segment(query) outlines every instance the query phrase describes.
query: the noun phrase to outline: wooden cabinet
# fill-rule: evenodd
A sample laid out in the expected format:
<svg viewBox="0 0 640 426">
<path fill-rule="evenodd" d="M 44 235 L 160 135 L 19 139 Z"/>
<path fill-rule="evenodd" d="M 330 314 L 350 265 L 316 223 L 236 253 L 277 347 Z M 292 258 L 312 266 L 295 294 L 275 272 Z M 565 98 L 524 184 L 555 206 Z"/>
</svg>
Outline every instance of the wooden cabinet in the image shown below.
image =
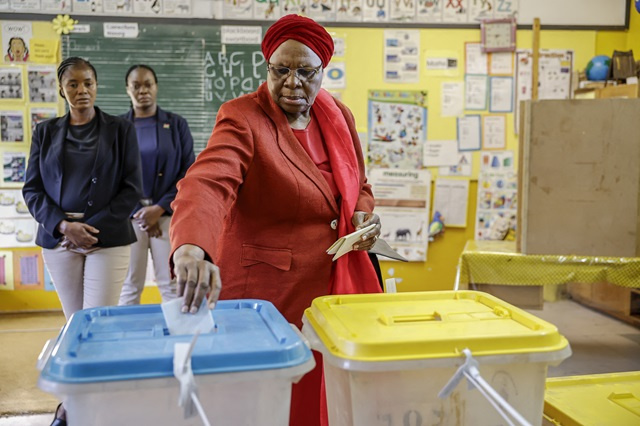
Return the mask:
<svg viewBox="0 0 640 426">
<path fill-rule="evenodd" d="M 625 288 L 605 282 L 590 284 L 583 284 L 573 283 L 568 285 L 568 289 L 569 293 L 573 299 L 585 305 L 620 319 L 633 325 L 640 327 L 640 290 Z"/>
</svg>

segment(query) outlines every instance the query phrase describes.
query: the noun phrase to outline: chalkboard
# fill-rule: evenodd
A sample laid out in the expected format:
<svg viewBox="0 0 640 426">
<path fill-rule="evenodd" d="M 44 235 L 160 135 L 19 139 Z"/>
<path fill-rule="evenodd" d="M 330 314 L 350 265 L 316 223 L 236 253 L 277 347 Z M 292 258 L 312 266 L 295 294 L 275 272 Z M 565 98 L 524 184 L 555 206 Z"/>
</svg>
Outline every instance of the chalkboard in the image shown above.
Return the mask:
<svg viewBox="0 0 640 426">
<path fill-rule="evenodd" d="M 128 68 L 135 64 L 146 64 L 154 68 L 158 78 L 158 106 L 181 115 L 188 121 L 194 140 L 196 154 L 205 147 L 214 125 L 217 112 L 223 102 L 256 90 L 266 78 L 266 64 L 259 45 L 220 45 L 220 25 L 162 25 L 140 24 L 138 38 L 104 38 L 103 33 L 103 23 L 90 23 L 90 33 L 75 33 L 62 37 L 62 57 L 78 56 L 88 60 L 96 67 L 98 75 L 98 92 L 96 105 L 106 112 L 113 114 L 124 114 L 130 107 L 130 100 L 125 90 L 125 75 Z"/>
</svg>

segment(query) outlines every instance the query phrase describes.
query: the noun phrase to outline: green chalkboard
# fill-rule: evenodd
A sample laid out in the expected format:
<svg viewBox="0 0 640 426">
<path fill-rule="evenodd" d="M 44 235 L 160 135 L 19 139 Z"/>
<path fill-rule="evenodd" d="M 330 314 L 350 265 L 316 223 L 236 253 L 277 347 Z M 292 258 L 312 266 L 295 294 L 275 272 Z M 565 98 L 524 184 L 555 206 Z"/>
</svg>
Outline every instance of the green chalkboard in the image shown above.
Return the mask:
<svg viewBox="0 0 640 426">
<path fill-rule="evenodd" d="M 130 108 L 130 100 L 126 93 L 124 77 L 130 65 L 142 63 L 153 67 L 158 77 L 158 103 L 162 108 L 182 115 L 188 122 L 194 138 L 196 154 L 204 148 L 213 128 L 217 111 L 223 102 L 256 90 L 266 78 L 266 64 L 259 45 L 220 45 L 220 25 L 162 25 L 140 24 L 138 38 L 104 38 L 103 33 L 103 23 L 89 23 L 91 31 L 87 33 L 75 33 L 62 37 L 62 57 L 78 56 L 87 59 L 96 67 L 98 74 L 98 93 L 96 105 L 110 114 L 122 114 Z"/>
</svg>

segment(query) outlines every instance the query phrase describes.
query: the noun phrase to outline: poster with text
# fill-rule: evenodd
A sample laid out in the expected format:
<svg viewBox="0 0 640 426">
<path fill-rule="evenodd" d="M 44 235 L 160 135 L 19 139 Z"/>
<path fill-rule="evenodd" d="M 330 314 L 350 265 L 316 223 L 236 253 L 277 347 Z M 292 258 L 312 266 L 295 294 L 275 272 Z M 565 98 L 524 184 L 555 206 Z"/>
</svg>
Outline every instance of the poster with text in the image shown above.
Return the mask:
<svg viewBox="0 0 640 426">
<path fill-rule="evenodd" d="M 385 30 L 384 35 L 384 81 L 390 83 L 417 83 L 419 79 L 420 49 L 420 34 L 419 30 Z"/>
<path fill-rule="evenodd" d="M 58 100 L 58 89 L 56 72 L 56 68 L 53 66 L 41 65 L 43 66 L 28 66 L 28 74 L 29 100 L 33 103 L 56 103 Z"/>
<path fill-rule="evenodd" d="M 422 167 L 422 147 L 427 138 L 427 93 L 416 91 L 369 91 L 368 118 L 368 135 L 369 139 L 368 164 L 369 168 L 393 168 L 418 169 Z"/>
<path fill-rule="evenodd" d="M 431 175 L 428 170 L 385 169 L 375 169 L 370 171 L 368 176 L 376 202 L 374 212 L 380 216 L 381 224 L 381 238 L 385 239 L 394 250 L 410 261 L 427 261 L 427 253 Z"/>
<path fill-rule="evenodd" d="M 29 21 L 0 21 L 2 28 L 2 49 L 0 49 L 3 54 L 4 62 L 9 63 L 23 63 L 29 61 L 29 47 L 32 36 L 32 23 Z M 39 2 L 25 2 L 25 9 L 29 9 L 33 6 L 38 10 L 40 7 Z"/>
</svg>

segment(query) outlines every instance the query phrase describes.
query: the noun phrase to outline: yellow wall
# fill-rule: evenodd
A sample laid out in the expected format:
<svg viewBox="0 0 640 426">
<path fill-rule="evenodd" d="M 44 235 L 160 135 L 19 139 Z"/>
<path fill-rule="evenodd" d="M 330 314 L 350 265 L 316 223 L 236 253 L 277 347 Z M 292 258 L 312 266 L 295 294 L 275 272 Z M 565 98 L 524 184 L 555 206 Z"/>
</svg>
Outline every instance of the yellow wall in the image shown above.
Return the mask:
<svg viewBox="0 0 640 426">
<path fill-rule="evenodd" d="M 480 31 L 468 29 L 421 29 L 421 50 L 456 51 L 461 61 L 459 65 L 459 75 L 452 77 L 429 77 L 422 73 L 419 84 L 389 84 L 383 82 L 383 40 L 384 30 L 379 28 L 329 28 L 335 35 L 346 38 L 347 87 L 342 96 L 343 101 L 353 110 L 360 131 L 367 132 L 367 94 L 370 89 L 427 90 L 429 94 L 428 138 L 435 140 L 456 139 L 455 118 L 440 118 L 440 88 L 443 81 L 464 80 L 464 43 L 480 41 Z M 468 228 L 450 228 L 434 242 L 429 244 L 428 261 L 423 263 L 382 262 L 383 275 L 387 278 L 392 275 L 403 280 L 397 284 L 400 291 L 451 289 L 454 283 L 458 258 L 467 240 L 473 239 L 476 203 L 477 181 L 473 180 L 470 186 L 467 220 Z M 573 49 L 575 53 L 575 69 L 582 71 L 591 57 L 597 54 L 610 54 L 615 49 L 621 50 L 635 49 L 637 59 L 640 59 L 640 16 L 632 4 L 630 30 L 626 31 L 543 31 L 541 35 L 541 48 Z M 17 310 L 59 309 L 60 305 L 55 292 L 33 291 L 0 291 L 0 311 Z M 48 22 L 34 22 L 34 37 L 55 37 Z M 532 36 L 531 30 L 521 30 L 517 32 L 518 48 L 531 48 Z M 513 131 L 513 114 L 507 116 L 508 130 L 508 148 L 517 151 L 517 139 Z M 148 288 L 143 295 L 143 302 L 156 303 L 161 300 L 156 288 Z M 477 177 L 478 161 L 475 157 L 473 175 Z M 431 176 L 437 177 L 434 169 Z"/>
<path fill-rule="evenodd" d="M 343 28 L 329 28 L 335 35 L 347 39 L 345 56 L 347 79 L 347 87 L 342 96 L 343 101 L 352 109 L 360 130 L 367 132 L 367 94 L 369 89 L 427 90 L 429 99 L 427 139 L 438 140 L 456 140 L 456 118 L 440 118 L 440 96 L 442 81 L 464 80 L 464 43 L 480 41 L 480 31 L 476 29 L 421 29 L 421 50 L 455 51 L 462 62 L 459 66 L 459 75 L 452 77 L 431 77 L 421 73 L 419 84 L 391 84 L 383 82 L 383 45 L 384 29 Z M 427 263 L 382 262 L 383 275 L 386 279 L 391 276 L 402 279 L 398 286 L 398 291 L 409 291 L 451 289 L 454 284 L 458 258 L 467 240 L 474 238 L 477 181 L 471 181 L 467 218 L 468 228 L 447 228 L 445 233 L 429 245 Z M 596 54 L 597 42 L 597 31 L 542 31 L 541 36 L 541 48 L 552 49 L 573 49 L 575 53 L 575 67 L 583 70 L 588 61 Z M 517 152 L 517 139 L 513 127 L 513 114 L 507 114 L 507 129 L 508 133 L 507 148 Z M 517 48 L 532 48 L 532 30 L 520 30 L 517 34 Z M 610 46 L 617 39 L 626 41 L 626 32 L 612 32 L 605 41 Z M 479 157 L 476 153 L 474 160 L 473 176 L 477 176 Z M 437 171 L 432 169 L 432 178 L 436 177 Z"/>
</svg>

